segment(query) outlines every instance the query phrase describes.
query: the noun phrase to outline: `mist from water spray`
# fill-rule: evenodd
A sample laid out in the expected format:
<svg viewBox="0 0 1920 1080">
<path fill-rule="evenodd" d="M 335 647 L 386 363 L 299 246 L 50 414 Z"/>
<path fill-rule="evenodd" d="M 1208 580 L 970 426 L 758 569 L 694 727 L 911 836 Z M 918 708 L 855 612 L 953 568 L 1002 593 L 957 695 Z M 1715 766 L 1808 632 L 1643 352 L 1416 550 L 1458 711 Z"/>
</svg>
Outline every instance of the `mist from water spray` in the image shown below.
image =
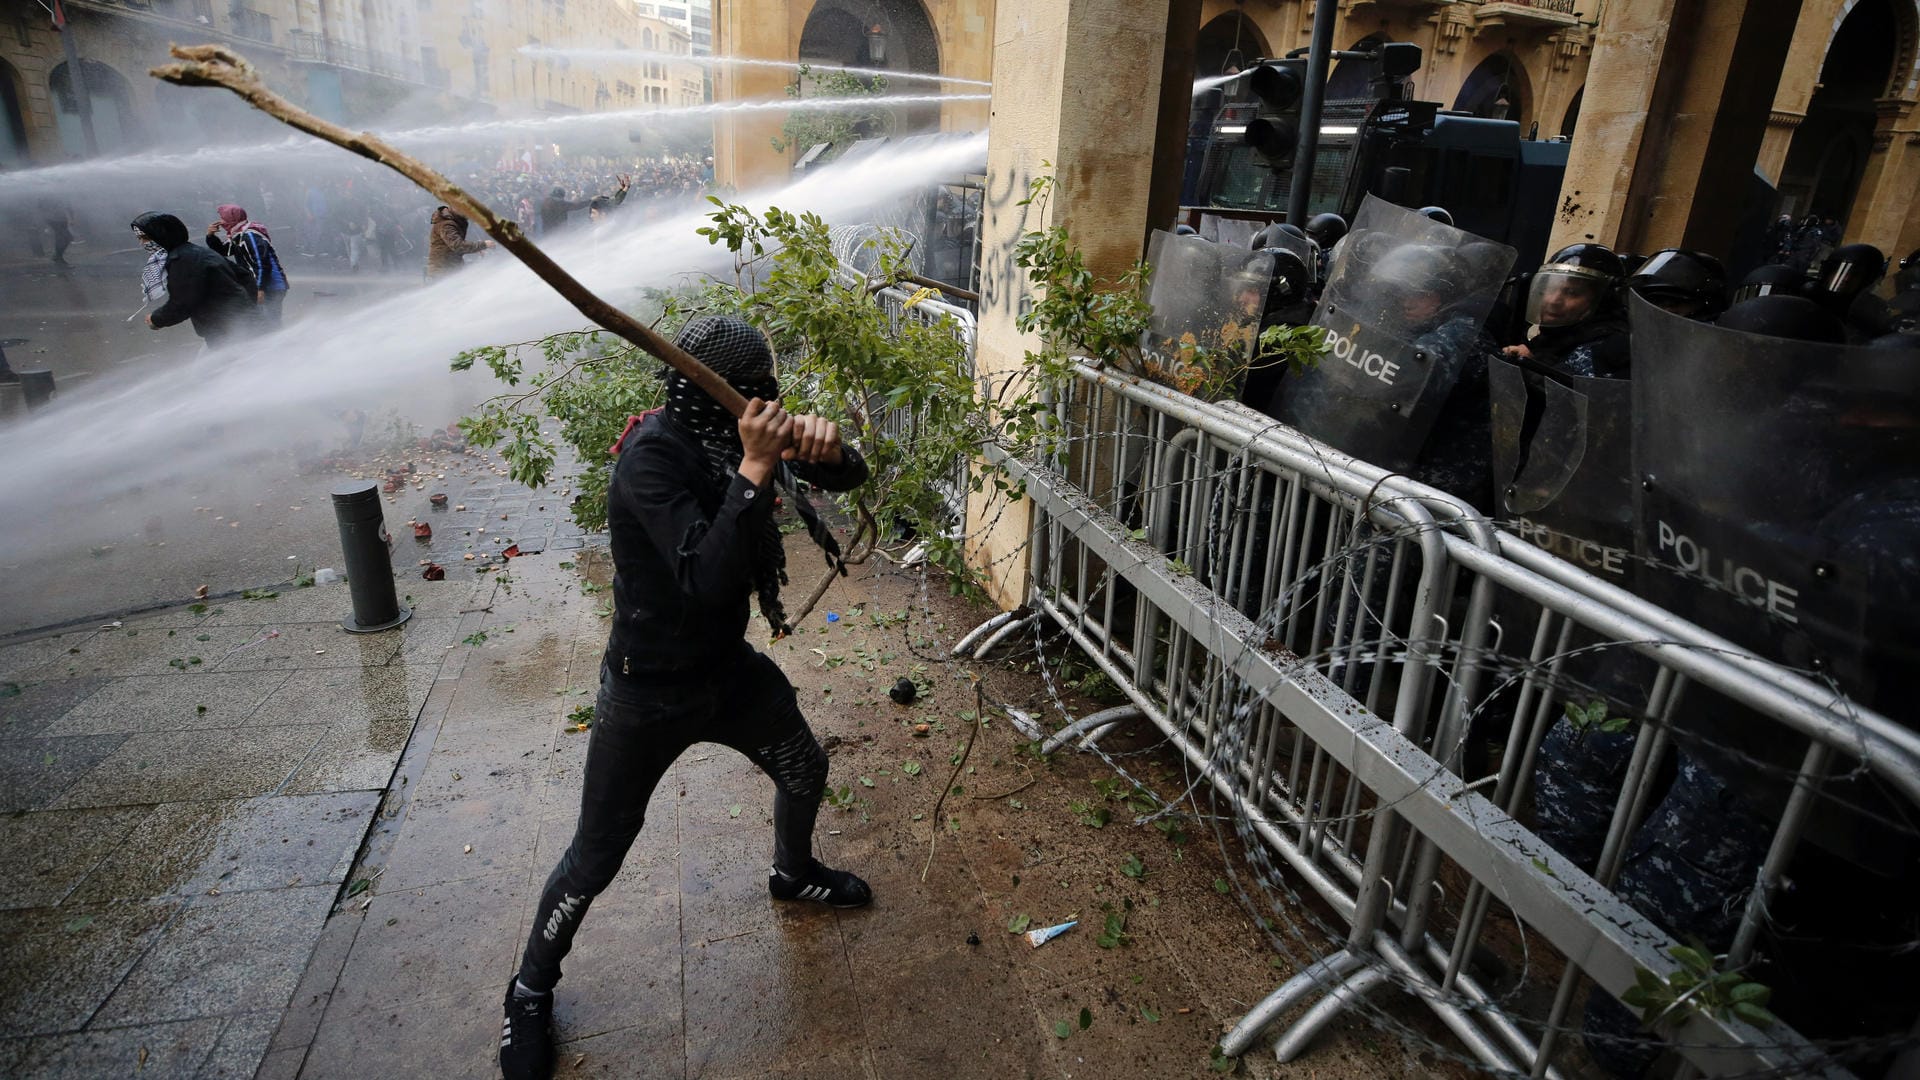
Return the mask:
<svg viewBox="0 0 1920 1080">
<path fill-rule="evenodd" d="M 475 121 L 374 133 L 408 151 L 484 142 L 491 151 L 501 135 L 539 136 L 542 140 L 580 137 L 603 128 L 630 129 L 637 125 L 677 123 L 727 115 L 772 112 L 848 112 L 912 105 L 991 100 L 988 94 L 925 94 L 848 98 L 791 98 Z M 70 185 L 153 181 L 160 174 L 245 164 L 269 156 L 275 166 L 298 160 L 339 160 L 336 146 L 302 135 L 261 143 L 212 146 L 192 151 L 119 155 L 0 174 L 0 201 L 51 192 L 68 193 Z"/>
<path fill-rule="evenodd" d="M 581 62 L 626 63 L 637 61 L 683 62 L 711 66 L 771 67 L 789 71 L 805 69 L 813 73 L 842 73 L 866 78 L 883 77 L 891 81 L 936 81 L 953 85 L 991 87 L 991 81 L 964 78 L 933 72 L 838 66 L 803 62 L 714 55 L 694 55 L 642 49 L 570 47 L 526 45 L 517 50 L 521 55 Z"/>
<path fill-rule="evenodd" d="M 1220 75 L 1196 80 L 1193 85 L 1193 96 L 1197 97 L 1206 91 L 1223 85 L 1242 76 L 1245 72 L 1237 72 L 1230 74 Z"/>
<path fill-rule="evenodd" d="M 439 427 L 503 387 L 482 372 L 450 373 L 448 363 L 457 352 L 480 345 L 530 340 L 583 326 L 586 319 L 509 255 L 499 251 L 457 274 L 361 307 L 316 313 L 273 333 L 207 352 L 190 364 L 116 386 L 84 388 L 53 408 L 0 429 L 0 508 L 0 548 L 16 559 L 120 534 L 144 513 L 179 512 L 188 482 L 230 476 L 305 440 L 327 446 L 342 437 L 341 410 L 400 411 L 411 419 Z M 701 210 L 689 210 L 657 222 L 577 229 L 542 246 L 605 300 L 632 308 L 647 288 L 669 287 L 685 275 L 729 272 L 731 255 L 694 231 L 705 221 Z M 862 210 L 904 197 L 967 168 L 985 151 L 984 134 L 908 149 L 885 148 L 853 165 L 815 169 L 785 188 L 740 200 L 754 207 L 817 212 L 831 222 L 856 221 Z M 39 524 L 57 513 L 64 521 L 57 532 Z"/>
</svg>

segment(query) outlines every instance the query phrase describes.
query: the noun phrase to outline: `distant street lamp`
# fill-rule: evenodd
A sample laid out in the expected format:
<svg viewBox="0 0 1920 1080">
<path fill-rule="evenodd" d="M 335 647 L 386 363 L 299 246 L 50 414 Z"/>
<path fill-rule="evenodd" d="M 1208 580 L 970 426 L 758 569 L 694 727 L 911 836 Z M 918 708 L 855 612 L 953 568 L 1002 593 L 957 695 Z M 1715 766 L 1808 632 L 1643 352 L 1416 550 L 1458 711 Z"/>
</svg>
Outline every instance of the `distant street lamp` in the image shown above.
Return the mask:
<svg viewBox="0 0 1920 1080">
<path fill-rule="evenodd" d="M 886 34 L 881 24 L 875 23 L 868 30 L 866 35 L 868 60 L 873 66 L 884 66 L 886 62 Z"/>
</svg>

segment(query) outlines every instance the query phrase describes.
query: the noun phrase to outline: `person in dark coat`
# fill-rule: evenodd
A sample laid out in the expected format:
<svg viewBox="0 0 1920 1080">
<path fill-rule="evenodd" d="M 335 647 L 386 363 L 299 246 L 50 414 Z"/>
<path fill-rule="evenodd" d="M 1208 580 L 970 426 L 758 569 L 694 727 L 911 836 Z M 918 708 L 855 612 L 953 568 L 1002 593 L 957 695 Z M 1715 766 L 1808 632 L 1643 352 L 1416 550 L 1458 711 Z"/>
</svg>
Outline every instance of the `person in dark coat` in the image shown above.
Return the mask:
<svg viewBox="0 0 1920 1080">
<path fill-rule="evenodd" d="M 190 321 L 196 333 L 210 345 L 219 345 L 235 334 L 254 332 L 260 324 L 253 287 L 232 261 L 207 248 L 192 243 L 185 223 L 171 214 L 146 212 L 131 223 L 138 239 L 153 241 L 166 250 L 167 301 L 145 319 L 149 326 L 157 330 Z"/>
<path fill-rule="evenodd" d="M 426 276 L 429 281 L 463 268 L 465 256 L 483 251 L 494 246 L 491 239 L 466 240 L 470 225 L 467 217 L 442 204 L 433 212 L 427 253 Z"/>
<path fill-rule="evenodd" d="M 572 212 L 590 207 L 599 195 L 577 200 L 567 200 L 565 188 L 555 186 L 540 204 L 539 215 L 542 236 L 547 237 L 565 227 Z M 618 179 L 614 206 L 624 200 L 630 185 L 629 177 L 622 175 Z"/>
</svg>

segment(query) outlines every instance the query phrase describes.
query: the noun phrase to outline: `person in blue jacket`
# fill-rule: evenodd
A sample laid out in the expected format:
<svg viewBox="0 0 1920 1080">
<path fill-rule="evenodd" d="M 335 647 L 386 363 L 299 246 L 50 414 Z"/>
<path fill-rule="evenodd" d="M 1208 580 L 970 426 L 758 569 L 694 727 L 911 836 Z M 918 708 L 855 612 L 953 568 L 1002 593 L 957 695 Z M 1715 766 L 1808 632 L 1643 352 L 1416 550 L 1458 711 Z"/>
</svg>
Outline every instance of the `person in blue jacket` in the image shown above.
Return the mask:
<svg viewBox="0 0 1920 1080">
<path fill-rule="evenodd" d="M 206 241 L 208 248 L 232 259 L 252 284 L 255 301 L 268 324 L 277 327 L 280 323 L 285 297 L 289 287 L 286 275 L 265 227 L 249 220 L 246 209 L 234 204 L 223 204 L 217 208 L 220 220 L 207 228 Z"/>
</svg>

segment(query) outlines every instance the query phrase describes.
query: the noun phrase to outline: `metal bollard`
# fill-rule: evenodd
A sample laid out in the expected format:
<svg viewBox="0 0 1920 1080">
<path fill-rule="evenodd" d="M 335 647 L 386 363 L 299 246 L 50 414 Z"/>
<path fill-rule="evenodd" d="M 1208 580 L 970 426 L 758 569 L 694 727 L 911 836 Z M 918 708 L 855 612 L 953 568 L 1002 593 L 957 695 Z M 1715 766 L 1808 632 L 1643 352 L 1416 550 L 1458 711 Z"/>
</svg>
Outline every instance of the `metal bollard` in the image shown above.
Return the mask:
<svg viewBox="0 0 1920 1080">
<path fill-rule="evenodd" d="M 398 626 L 411 617 L 411 610 L 400 605 L 393 578 L 389 549 L 390 538 L 385 528 L 377 486 L 358 482 L 335 489 L 332 494 L 354 609 L 341 623 L 346 630 L 357 633 L 372 633 Z"/>
<path fill-rule="evenodd" d="M 44 405 L 55 395 L 56 390 L 54 374 L 49 370 L 16 371 L 27 409 L 36 409 Z"/>
</svg>

